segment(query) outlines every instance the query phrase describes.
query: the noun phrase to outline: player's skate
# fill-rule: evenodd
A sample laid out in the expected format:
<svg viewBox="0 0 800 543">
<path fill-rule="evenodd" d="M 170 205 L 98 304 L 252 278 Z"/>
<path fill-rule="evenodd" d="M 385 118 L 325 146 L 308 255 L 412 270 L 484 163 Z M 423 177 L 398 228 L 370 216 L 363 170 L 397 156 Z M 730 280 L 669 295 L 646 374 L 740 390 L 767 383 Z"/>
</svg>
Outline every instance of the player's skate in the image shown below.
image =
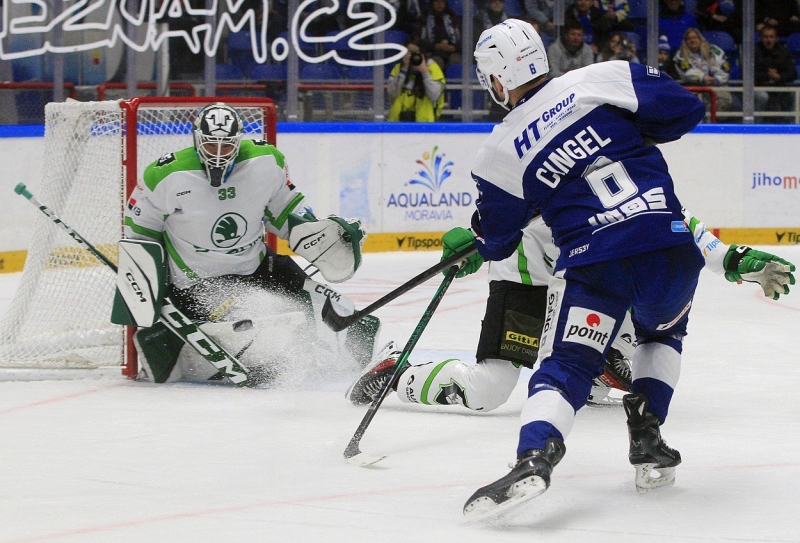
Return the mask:
<svg viewBox="0 0 800 543">
<path fill-rule="evenodd" d="M 478 490 L 467 500 L 463 510 L 467 523 L 483 520 L 511 510 L 546 491 L 550 484 L 550 479 L 553 468 L 558 464 L 565 454 L 566 449 L 563 441 L 555 438 L 549 438 L 544 450 L 540 449 L 526 451 L 513 468 L 510 473 L 497 481 Z"/>
<path fill-rule="evenodd" d="M 623 405 L 628 418 L 627 422 L 630 442 L 629 457 L 630 462 L 636 469 L 636 488 L 638 493 L 646 493 L 661 487 L 673 485 L 675 480 L 675 467 L 681 463 L 681 457 L 678 451 L 669 447 L 661 438 L 658 418 L 647 410 L 649 405 L 647 398 L 642 394 L 628 394 L 623 397 Z M 652 476 L 653 471 L 657 472 L 658 476 Z"/>
<path fill-rule="evenodd" d="M 632 381 L 630 360 L 622 355 L 621 351 L 610 348 L 603 366 L 603 374 L 593 380 L 590 394 L 587 400 L 587 405 L 597 407 L 620 406 L 622 402 L 621 396 L 612 396 L 611 392 L 616 390 L 630 393 Z"/>
<path fill-rule="evenodd" d="M 370 403 L 377 397 L 384 385 L 392 376 L 395 370 L 395 365 L 401 353 L 397 351 L 394 342 L 389 342 L 375 358 L 372 362 L 365 367 L 354 383 L 350 386 L 345 395 L 354 405 L 365 405 Z"/>
</svg>

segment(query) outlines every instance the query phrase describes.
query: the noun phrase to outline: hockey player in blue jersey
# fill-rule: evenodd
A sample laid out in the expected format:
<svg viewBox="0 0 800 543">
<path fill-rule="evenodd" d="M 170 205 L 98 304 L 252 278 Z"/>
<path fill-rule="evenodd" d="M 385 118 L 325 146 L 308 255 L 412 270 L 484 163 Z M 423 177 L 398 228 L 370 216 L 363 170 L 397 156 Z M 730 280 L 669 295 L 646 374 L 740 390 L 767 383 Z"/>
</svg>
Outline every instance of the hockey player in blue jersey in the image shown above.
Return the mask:
<svg viewBox="0 0 800 543">
<path fill-rule="evenodd" d="M 617 61 L 594 65 L 548 80 L 549 66 L 542 41 L 530 24 L 512 18 L 483 32 L 474 50 L 479 80 L 497 103 L 511 111 L 480 148 L 473 171 L 479 194 L 473 228 L 480 257 L 494 261 L 506 259 L 518 247 L 524 227 L 539 213 L 550 228 L 560 252 L 548 290 L 548 305 L 539 356 L 540 368 L 531 376 L 528 399 L 522 413 L 517 463 L 509 474 L 473 493 L 463 511 L 472 520 L 494 515 L 545 492 L 550 483 L 551 472 L 566 452 L 564 442 L 571 429 L 576 411 L 585 405 L 591 385 L 629 308 L 633 308 L 633 320 L 639 344 L 634 352 L 632 393 L 624 397 L 630 440 L 629 460 L 636 468 L 636 488 L 643 491 L 674 483 L 674 469 L 680 462 L 680 453 L 666 445 L 660 433 L 679 374 L 682 342 L 703 258 L 688 230 L 663 156 L 653 143 L 673 142 L 696 126 L 704 116 L 704 104 L 672 80 L 651 67 Z"/>
</svg>

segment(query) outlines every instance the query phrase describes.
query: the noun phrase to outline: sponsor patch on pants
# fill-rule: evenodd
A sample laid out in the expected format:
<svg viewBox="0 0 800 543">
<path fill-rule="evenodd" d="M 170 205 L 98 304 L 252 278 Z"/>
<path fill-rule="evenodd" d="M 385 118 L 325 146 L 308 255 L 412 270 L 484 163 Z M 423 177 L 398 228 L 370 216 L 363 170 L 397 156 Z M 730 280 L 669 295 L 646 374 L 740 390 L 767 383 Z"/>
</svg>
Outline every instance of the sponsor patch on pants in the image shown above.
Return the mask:
<svg viewBox="0 0 800 543">
<path fill-rule="evenodd" d="M 568 318 L 564 330 L 562 341 L 568 341 L 583 344 L 600 352 L 604 351 L 610 340 L 616 320 L 601 312 L 580 307 L 570 307 Z"/>
</svg>

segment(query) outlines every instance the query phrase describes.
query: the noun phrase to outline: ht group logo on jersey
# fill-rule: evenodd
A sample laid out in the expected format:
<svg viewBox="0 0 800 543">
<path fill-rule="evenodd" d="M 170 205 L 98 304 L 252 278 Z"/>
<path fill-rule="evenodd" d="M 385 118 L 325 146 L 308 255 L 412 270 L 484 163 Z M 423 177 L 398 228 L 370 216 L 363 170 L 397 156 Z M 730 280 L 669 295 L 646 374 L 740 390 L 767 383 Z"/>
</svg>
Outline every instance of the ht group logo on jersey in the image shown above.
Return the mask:
<svg viewBox="0 0 800 543">
<path fill-rule="evenodd" d="M 452 176 L 453 161 L 447 159 L 445 153 L 439 151 L 438 146 L 434 146 L 431 152 L 424 152 L 421 158 L 414 162 L 423 168 L 418 170 L 411 179 L 404 184 L 406 190 L 390 193 L 385 208 L 400 208 L 405 210 L 404 219 L 412 221 L 445 220 L 453 219 L 452 208 L 469 207 L 473 202 L 473 195 L 468 192 L 449 192 L 442 189 L 444 182 Z"/>
<path fill-rule="evenodd" d="M 770 176 L 763 172 L 752 172 L 752 183 L 751 190 L 762 189 L 768 189 L 772 188 L 777 189 L 798 189 L 798 177 L 789 175 L 778 175 Z"/>
<path fill-rule="evenodd" d="M 609 316 L 600 312 L 580 307 L 570 307 L 568 318 L 564 330 L 562 341 L 568 341 L 582 344 L 601 352 L 605 350 L 615 326 L 616 320 Z"/>
</svg>

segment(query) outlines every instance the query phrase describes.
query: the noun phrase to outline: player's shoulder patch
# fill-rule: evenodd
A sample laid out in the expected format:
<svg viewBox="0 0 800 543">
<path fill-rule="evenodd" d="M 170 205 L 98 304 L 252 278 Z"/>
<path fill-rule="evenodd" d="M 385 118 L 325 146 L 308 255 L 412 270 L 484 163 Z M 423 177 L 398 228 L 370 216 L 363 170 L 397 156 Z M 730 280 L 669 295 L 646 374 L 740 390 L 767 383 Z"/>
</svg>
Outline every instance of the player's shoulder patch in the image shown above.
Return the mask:
<svg viewBox="0 0 800 543">
<path fill-rule="evenodd" d="M 175 161 L 176 160 L 175 155 L 174 153 L 169 153 L 164 155 L 160 158 L 158 160 L 156 163 L 156 167 L 162 167 Z"/>
<path fill-rule="evenodd" d="M 168 153 L 149 165 L 146 169 L 143 175 L 144 183 L 150 191 L 154 191 L 157 185 L 164 179 L 171 174 L 180 171 L 197 170 L 203 168 L 193 146 L 173 153 Z"/>
<path fill-rule="evenodd" d="M 236 159 L 236 163 L 264 156 L 272 156 L 279 167 L 283 168 L 285 160 L 283 154 L 274 146 L 263 140 L 257 140 L 243 139 L 241 143 L 239 154 Z"/>
<path fill-rule="evenodd" d="M 647 66 L 647 75 L 649 76 L 656 77 L 660 77 L 660 71 L 656 68 L 649 66 Z"/>
</svg>

